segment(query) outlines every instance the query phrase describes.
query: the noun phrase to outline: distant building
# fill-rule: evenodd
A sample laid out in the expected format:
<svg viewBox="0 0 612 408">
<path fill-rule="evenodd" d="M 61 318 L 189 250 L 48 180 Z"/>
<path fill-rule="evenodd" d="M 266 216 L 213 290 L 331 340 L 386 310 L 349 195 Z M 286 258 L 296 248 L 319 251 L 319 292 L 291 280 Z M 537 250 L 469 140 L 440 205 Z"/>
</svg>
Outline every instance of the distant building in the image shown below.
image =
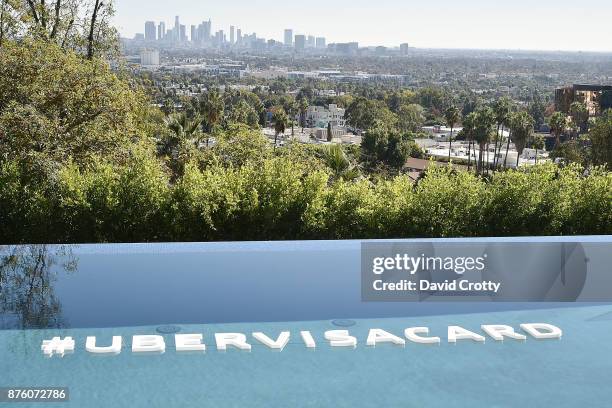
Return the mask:
<svg viewBox="0 0 612 408">
<path fill-rule="evenodd" d="M 309 127 L 318 128 L 326 128 L 330 122 L 333 128 L 343 128 L 346 126 L 345 115 L 345 109 L 339 108 L 336 104 L 331 104 L 327 107 L 317 106 L 310 106 L 306 113 L 306 122 Z"/>
<path fill-rule="evenodd" d="M 409 44 L 407 43 L 402 43 L 404 44 L 400 44 L 400 54 L 403 55 L 407 55 L 409 51 Z"/>
<path fill-rule="evenodd" d="M 151 21 L 147 21 L 145 24 L 145 41 L 149 41 L 151 42 L 156 41 L 157 37 L 157 31 L 155 22 Z"/>
<path fill-rule="evenodd" d="M 242 31 L 241 29 L 237 29 L 236 42 L 237 45 L 240 46 L 241 46 L 243 41 L 242 38 Z"/>
<path fill-rule="evenodd" d="M 284 34 L 284 45 L 287 46 L 293 46 L 293 30 L 291 29 L 285 29 Z"/>
<path fill-rule="evenodd" d="M 356 42 L 349 43 L 342 43 L 330 44 L 327 48 L 332 52 L 342 55 L 357 55 L 359 48 L 359 44 Z"/>
<path fill-rule="evenodd" d="M 230 26 L 230 43 L 232 46 L 235 42 L 235 28 L 234 26 Z"/>
<path fill-rule="evenodd" d="M 197 28 L 195 25 L 191 25 L 191 30 L 190 28 L 191 33 L 190 34 L 190 38 L 191 42 L 195 43 L 198 42 L 198 37 Z"/>
<path fill-rule="evenodd" d="M 556 110 L 569 114 L 571 103 L 578 101 L 584 103 L 588 109 L 590 117 L 597 116 L 607 109 L 612 108 L 612 86 L 573 84 L 575 85 L 556 89 L 555 94 L 555 106 Z"/>
<path fill-rule="evenodd" d="M 180 21 L 179 16 L 176 16 L 175 19 L 175 25 L 173 31 L 174 36 L 173 40 L 176 42 L 179 42 L 180 40 Z"/>
<path fill-rule="evenodd" d="M 155 50 L 142 50 L 140 54 L 141 64 L 143 66 L 159 66 L 160 64 L 160 60 L 159 51 Z"/>
<path fill-rule="evenodd" d="M 180 25 L 180 35 L 179 40 L 182 44 L 183 43 L 187 41 L 186 29 L 186 26 L 184 25 Z"/>
<path fill-rule="evenodd" d="M 317 37 L 315 41 L 316 43 L 316 48 L 319 49 L 325 49 L 326 47 L 326 38 L 322 37 Z"/>
<path fill-rule="evenodd" d="M 158 26 L 158 40 L 161 41 L 165 39 L 166 35 L 166 29 L 165 24 L 164 22 L 160 22 L 160 23 Z"/>
<path fill-rule="evenodd" d="M 302 51 L 305 49 L 306 45 L 306 36 L 304 35 L 296 35 L 295 38 L 295 49 L 298 51 Z"/>
<path fill-rule="evenodd" d="M 307 37 L 307 44 L 306 44 L 308 48 L 315 48 L 316 44 L 316 40 L 315 37 L 310 35 L 310 36 Z"/>
</svg>

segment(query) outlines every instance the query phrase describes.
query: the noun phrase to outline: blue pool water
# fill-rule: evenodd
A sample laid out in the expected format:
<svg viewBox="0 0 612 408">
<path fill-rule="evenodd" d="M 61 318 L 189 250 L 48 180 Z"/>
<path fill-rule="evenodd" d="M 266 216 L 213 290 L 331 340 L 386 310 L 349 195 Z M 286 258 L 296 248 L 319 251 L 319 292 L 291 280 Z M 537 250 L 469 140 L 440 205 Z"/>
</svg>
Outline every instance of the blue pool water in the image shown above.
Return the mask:
<svg viewBox="0 0 612 408">
<path fill-rule="evenodd" d="M 322 241 L 318 242 L 32 246 L 0 248 L 0 387 L 70 387 L 70 403 L 53 403 L 54 407 L 318 407 L 514 407 L 518 406 L 609 407 L 612 395 L 609 377 L 612 370 L 612 304 L 539 303 L 433 303 L 365 302 L 361 301 L 359 241 Z M 459 325 L 479 333 L 481 324 L 508 324 L 518 329 L 520 323 L 552 323 L 564 330 L 562 340 L 493 341 L 489 337 L 484 345 L 465 341 L 453 346 L 445 341 L 448 325 Z M 401 337 L 405 327 L 426 326 L 443 341 L 439 346 L 416 345 L 366 347 L 367 330 L 378 327 Z M 136 355 L 131 352 L 131 336 L 143 334 L 164 335 L 168 350 L 162 355 Z M 251 352 L 215 350 L 214 333 L 237 332 L 246 334 L 253 347 Z M 207 351 L 203 354 L 174 352 L 174 328 L 183 333 L 203 333 Z M 47 359 L 40 350 L 42 340 L 71 336 L 76 340 L 76 353 Z M 113 336 L 123 336 L 123 350 L 118 356 L 95 356 L 84 351 L 86 336 L 96 336 L 100 345 L 109 345 Z M 322 337 L 326 330 L 348 329 L 359 341 L 357 349 L 333 349 Z M 291 331 L 291 340 L 283 352 L 273 351 L 250 337 L 257 330 L 275 339 L 281 331 Z M 310 330 L 318 344 L 315 350 L 306 349 L 300 337 L 300 330 Z M 605 252 L 590 251 L 589 258 L 608 257 Z M 475 239 L 470 245 L 485 245 L 486 241 Z"/>
<path fill-rule="evenodd" d="M 324 330 L 337 329 L 328 321 L 192 325 L 181 325 L 181 333 L 203 333 L 208 349 L 204 354 L 178 354 L 173 349 L 173 336 L 166 335 L 167 351 L 160 355 L 133 355 L 129 349 L 129 337 L 134 334 L 156 334 L 156 326 L 92 329 L 6 331 L 0 333 L 0 369 L 2 383 L 23 386 L 68 386 L 72 401 L 52 406 L 88 408 L 93 407 L 315 407 L 463 407 L 467 406 L 486 407 L 548 406 L 563 407 L 608 407 L 612 396 L 610 377 L 612 370 L 612 306 L 591 307 L 384 319 L 357 319 L 349 331 L 360 340 L 356 349 L 332 349 L 322 338 Z M 445 342 L 447 325 L 456 324 L 475 331 L 484 323 L 502 323 L 518 327 L 518 323 L 546 321 L 562 328 L 565 332 L 561 340 L 537 340 L 495 342 L 489 338 L 483 345 L 465 341 L 452 345 Z M 282 352 L 273 351 L 251 339 L 254 348 L 249 352 L 230 350 L 221 353 L 214 348 L 213 333 L 263 331 L 273 338 L 282 330 L 290 330 L 293 338 Z M 443 341 L 438 347 L 408 343 L 405 347 L 380 345 L 375 348 L 365 346 L 368 328 L 381 328 L 401 336 L 405 327 L 429 326 L 433 335 L 439 335 Z M 84 338 L 95 334 L 101 343 L 110 343 L 111 335 L 122 335 L 128 343 L 117 357 L 96 357 L 84 352 Z M 57 335 L 74 337 L 77 345 L 75 354 L 46 359 L 39 350 L 41 341 Z M 318 344 L 315 351 L 305 348 L 299 336 L 299 330 L 311 330 Z"/>
</svg>

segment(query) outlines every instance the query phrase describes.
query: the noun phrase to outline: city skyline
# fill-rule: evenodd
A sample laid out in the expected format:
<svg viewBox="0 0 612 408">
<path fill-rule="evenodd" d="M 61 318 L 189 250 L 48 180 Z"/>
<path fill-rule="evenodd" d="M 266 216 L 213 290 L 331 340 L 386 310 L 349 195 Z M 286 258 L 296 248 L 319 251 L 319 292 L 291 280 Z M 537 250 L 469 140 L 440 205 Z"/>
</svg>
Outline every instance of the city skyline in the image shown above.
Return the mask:
<svg viewBox="0 0 612 408">
<path fill-rule="evenodd" d="M 241 29 L 243 33 L 257 33 L 258 37 L 284 42 L 283 29 L 292 28 L 294 33 L 326 38 L 328 42 L 358 42 L 362 46 L 377 46 L 396 47 L 405 42 L 420 48 L 497 49 L 611 52 L 612 47 L 607 40 L 612 34 L 612 30 L 606 20 L 606 10 L 612 11 L 612 6 L 601 0 L 590 1 L 588 7 L 563 0 L 558 1 L 544 0 L 535 4 L 522 0 L 517 0 L 510 4 L 490 4 L 482 0 L 472 0 L 457 4 L 448 0 L 442 0 L 434 4 L 416 4 L 394 0 L 380 0 L 376 5 L 360 0 L 350 2 L 353 7 L 342 7 L 346 0 L 336 3 L 338 13 L 314 13 L 319 5 L 324 6 L 324 2 L 315 0 L 296 17 L 296 12 L 285 7 L 274 7 L 278 0 L 270 0 L 269 7 L 263 8 L 242 0 L 236 0 L 230 4 L 212 4 L 202 5 L 191 0 L 177 0 L 170 5 L 159 0 L 148 1 L 144 12 L 140 1 L 117 0 L 117 13 L 114 22 L 123 37 L 131 38 L 137 33 L 144 33 L 144 21 L 164 22 L 170 26 L 175 15 L 184 15 L 181 22 L 188 28 L 210 18 L 214 21 L 213 33 L 221 28 L 229 36 L 230 25 Z M 575 25 L 566 24 L 568 14 L 572 16 Z M 591 9 L 597 9 L 599 13 L 592 13 Z M 344 18 L 337 18 L 340 11 Z M 577 26 L 580 21 L 586 22 Z"/>
</svg>

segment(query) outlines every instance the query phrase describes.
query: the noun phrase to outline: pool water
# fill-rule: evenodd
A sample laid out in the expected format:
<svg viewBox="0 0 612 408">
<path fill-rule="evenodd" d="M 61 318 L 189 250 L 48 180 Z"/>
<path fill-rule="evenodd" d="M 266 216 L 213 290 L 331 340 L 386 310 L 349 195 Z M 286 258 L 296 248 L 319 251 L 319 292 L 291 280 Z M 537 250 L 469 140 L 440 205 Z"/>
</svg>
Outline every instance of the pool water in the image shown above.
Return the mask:
<svg viewBox="0 0 612 408">
<path fill-rule="evenodd" d="M 70 401 L 50 406 L 83 408 L 222 407 L 557 407 L 609 407 L 612 400 L 612 341 L 612 304 L 471 302 L 366 302 L 362 300 L 360 269 L 361 241 L 321 241 L 313 242 L 30 246 L 0 247 L 0 387 L 69 387 Z M 481 324 L 506 324 L 518 329 L 520 323 L 548 323 L 560 327 L 564 334 L 560 340 L 495 341 L 490 338 L 483 344 L 463 341 L 455 345 L 446 342 L 447 326 L 458 325 L 481 334 Z M 407 342 L 405 347 L 382 344 L 374 348 L 365 345 L 369 329 L 382 329 L 401 337 L 406 327 L 430 327 L 430 335 L 442 337 L 442 343 L 434 346 Z M 131 352 L 132 335 L 164 335 L 166 353 L 142 356 Z M 216 351 L 214 333 L 244 332 L 252 345 L 250 353 L 233 349 L 224 352 Z M 41 350 L 42 341 L 58 336 L 75 338 L 76 351 L 64 357 L 46 358 Z M 204 335 L 206 353 L 178 353 L 173 349 L 175 333 Z M 98 346 L 110 345 L 112 336 L 123 336 L 123 351 L 117 356 L 97 356 L 84 351 L 87 336 L 97 336 Z M 326 330 L 347 330 L 359 340 L 356 349 L 332 348 L 323 336 Z M 275 340 L 281 331 L 291 331 L 291 340 L 282 352 L 274 351 L 253 339 L 251 332 L 263 332 Z M 588 266 L 601 265 L 597 272 L 606 274 L 610 260 L 607 247 L 591 247 Z M 316 350 L 306 348 L 299 334 L 304 329 L 311 332 L 317 344 Z M 486 247 L 488 240 L 471 238 L 470 245 Z M 590 241 L 610 243 L 610 237 L 591 237 Z M 46 404 L 3 404 L 10 406 L 41 406 Z"/>
<path fill-rule="evenodd" d="M 353 319 L 355 324 L 349 328 L 336 327 L 330 320 L 278 323 L 250 323 L 178 325 L 181 333 L 203 333 L 206 353 L 176 353 L 172 334 L 164 335 L 167 346 L 165 354 L 137 355 L 130 351 L 131 336 L 137 334 L 158 334 L 157 326 L 0 331 L 0 385 L 5 386 L 47 386 L 70 387 L 70 402 L 51 404 L 55 407 L 147 407 L 426 407 L 515 407 L 519 406 L 590 407 L 608 407 L 612 396 L 610 377 L 612 370 L 612 305 L 378 319 Z M 518 329 L 520 323 L 546 322 L 564 329 L 561 340 L 493 341 L 489 336 L 483 345 L 463 340 L 455 345 L 446 342 L 447 325 L 458 325 L 479 333 L 481 324 L 508 324 Z M 432 335 L 442 337 L 441 345 L 423 345 L 407 342 L 405 347 L 383 344 L 376 347 L 366 347 L 365 342 L 369 328 L 381 328 L 402 337 L 405 327 L 428 326 Z M 61 357 L 46 358 L 40 350 L 41 341 L 55 336 L 72 336 L 76 342 L 75 353 Z M 214 333 L 238 332 L 247 334 L 253 349 L 249 352 L 233 349 L 223 352 L 215 350 Z M 96 336 L 100 345 L 110 344 L 112 335 L 124 336 L 123 350 L 118 356 L 96 356 L 85 352 L 85 336 Z M 322 338 L 325 330 L 348 329 L 359 341 L 357 348 L 333 348 Z M 291 340 L 282 352 L 274 351 L 252 339 L 250 332 L 261 331 L 273 338 L 286 329 L 291 332 Z M 318 344 L 315 350 L 306 349 L 299 335 L 300 330 L 310 330 Z"/>
</svg>

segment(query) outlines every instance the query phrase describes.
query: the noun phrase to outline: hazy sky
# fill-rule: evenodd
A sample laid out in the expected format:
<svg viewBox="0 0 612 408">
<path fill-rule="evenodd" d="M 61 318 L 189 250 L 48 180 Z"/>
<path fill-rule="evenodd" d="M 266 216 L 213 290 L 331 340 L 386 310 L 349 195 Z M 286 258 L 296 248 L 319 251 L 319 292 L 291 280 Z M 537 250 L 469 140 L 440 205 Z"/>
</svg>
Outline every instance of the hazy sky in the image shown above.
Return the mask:
<svg viewBox="0 0 612 408">
<path fill-rule="evenodd" d="M 180 15 L 182 24 L 189 26 L 211 18 L 213 23 L 213 32 L 222 29 L 228 31 L 231 24 L 247 33 L 256 32 L 259 37 L 282 40 L 284 28 L 293 28 L 296 33 L 326 37 L 329 42 L 357 41 L 362 45 L 377 45 L 396 46 L 405 41 L 416 47 L 449 48 L 491 48 L 502 49 L 612 51 L 612 1 L 608 0 L 472 0 L 320 0 L 298 1 L 276 0 L 116 0 L 117 13 L 115 23 L 123 36 L 131 37 L 138 32 L 144 32 L 144 21 L 166 21 L 167 26 L 173 23 L 175 15 Z"/>
</svg>

